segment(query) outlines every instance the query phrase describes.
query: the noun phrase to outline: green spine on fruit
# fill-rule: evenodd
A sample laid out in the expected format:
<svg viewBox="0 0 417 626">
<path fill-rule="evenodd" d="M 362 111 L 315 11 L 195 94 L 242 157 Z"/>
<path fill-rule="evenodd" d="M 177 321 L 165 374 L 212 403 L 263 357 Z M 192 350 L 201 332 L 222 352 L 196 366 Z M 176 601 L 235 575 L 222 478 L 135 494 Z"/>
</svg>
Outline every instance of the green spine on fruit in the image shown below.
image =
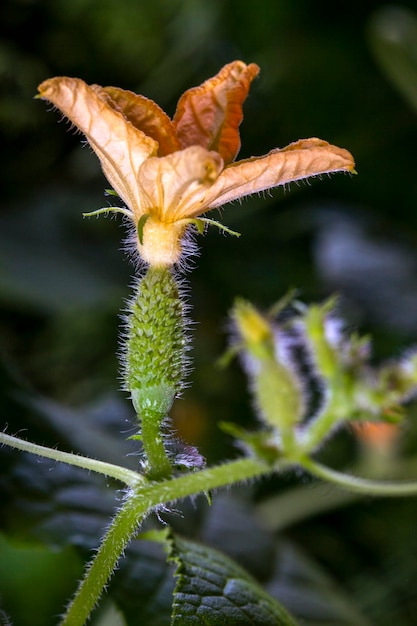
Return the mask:
<svg viewBox="0 0 417 626">
<path fill-rule="evenodd" d="M 137 292 L 131 303 L 128 324 L 128 333 L 126 348 L 125 380 L 127 389 L 131 394 L 132 401 L 139 417 L 152 413 L 163 417 L 167 415 L 175 398 L 181 390 L 184 371 L 186 340 L 184 325 L 184 306 L 179 296 L 178 287 L 170 268 L 154 268 L 150 267 L 138 285 Z"/>
</svg>

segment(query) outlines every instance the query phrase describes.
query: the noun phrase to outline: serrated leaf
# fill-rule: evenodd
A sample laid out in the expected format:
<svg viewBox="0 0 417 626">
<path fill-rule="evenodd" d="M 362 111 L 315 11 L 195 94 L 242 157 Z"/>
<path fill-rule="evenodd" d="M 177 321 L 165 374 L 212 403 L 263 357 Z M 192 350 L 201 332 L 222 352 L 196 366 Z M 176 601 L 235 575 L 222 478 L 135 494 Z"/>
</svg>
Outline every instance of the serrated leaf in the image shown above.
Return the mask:
<svg viewBox="0 0 417 626">
<path fill-rule="evenodd" d="M 212 506 L 208 509 L 203 521 L 198 537 L 198 541 L 220 551 L 235 561 L 246 570 L 259 582 L 263 585 L 267 583 L 274 571 L 274 556 L 277 549 L 275 536 L 267 530 L 254 513 L 250 502 L 238 496 L 235 488 L 232 493 L 217 493 Z"/>
<path fill-rule="evenodd" d="M 232 560 L 216 550 L 170 534 L 168 545 L 169 549 L 169 560 L 177 565 L 176 575 L 177 583 L 174 592 L 173 610 L 171 626 L 295 626 L 296 622 L 281 605 L 271 598 L 246 571 Z"/>
<path fill-rule="evenodd" d="M 64 445 L 70 450 L 111 463 L 137 468 L 137 460 L 130 455 L 135 453 L 138 447 L 132 442 L 128 442 L 121 434 L 127 422 L 132 416 L 125 403 L 110 394 L 99 398 L 94 404 L 85 405 L 75 409 L 63 405 L 43 396 L 32 393 L 20 397 L 21 403 L 27 407 L 33 414 L 37 422 L 45 428 L 52 428 L 57 437 L 59 435 L 60 446 Z"/>
<path fill-rule="evenodd" d="M 117 506 L 119 497 L 115 492 L 121 484 L 72 466 L 20 452 L 5 446 L 0 448 L 0 528 L 13 536 L 42 542 L 50 546 L 59 547 L 71 544 L 87 550 L 96 548 Z M 125 427 L 129 412 L 124 412 L 124 405 L 109 396 L 92 405 L 77 409 L 70 409 L 58 403 L 26 391 L 0 363 L 1 382 L 0 389 L 3 393 L 5 412 L 8 418 L 8 430 L 15 433 L 20 427 L 27 439 L 41 442 L 52 447 L 58 444 L 61 450 L 80 452 L 95 458 L 103 458 L 110 462 L 135 466 L 138 462 L 131 456 L 125 456 L 137 446 L 120 438 L 120 433 Z"/>
<path fill-rule="evenodd" d="M 239 498 L 236 493 L 223 493 L 217 494 L 213 504 L 208 511 L 199 535 L 201 541 L 222 551 L 242 565 L 258 580 L 270 595 L 285 606 L 305 626 L 369 626 L 369 622 L 356 605 L 357 598 L 347 591 L 326 571 L 298 546 L 294 545 L 281 537 L 277 539 L 272 532 L 277 530 L 273 523 L 277 517 L 281 522 L 289 518 L 290 512 L 285 513 L 281 509 L 292 509 L 293 515 L 299 510 L 303 503 L 278 499 L 269 513 L 269 519 L 265 514 L 265 510 L 258 506 L 257 515 L 247 500 L 247 486 Z M 332 497 L 327 484 L 325 492 L 321 492 L 317 484 L 309 490 L 318 491 L 317 498 L 325 501 Z M 304 488 L 298 495 L 300 500 L 308 497 Z"/>
<path fill-rule="evenodd" d="M 127 626 L 169 626 L 171 613 L 173 590 L 175 584 L 172 567 L 167 566 L 166 557 L 162 546 L 150 541 L 134 540 L 128 547 L 109 588 L 109 595 L 123 613 Z"/>
<path fill-rule="evenodd" d="M 42 543 L 56 548 L 71 545 L 87 550 L 98 547 L 102 535 L 117 506 L 117 496 L 113 488 L 109 487 L 104 477 L 87 472 L 80 468 L 27 454 L 17 453 L 15 462 L 9 469 L 8 474 L 0 478 L 0 527 L 11 536 Z"/>
</svg>

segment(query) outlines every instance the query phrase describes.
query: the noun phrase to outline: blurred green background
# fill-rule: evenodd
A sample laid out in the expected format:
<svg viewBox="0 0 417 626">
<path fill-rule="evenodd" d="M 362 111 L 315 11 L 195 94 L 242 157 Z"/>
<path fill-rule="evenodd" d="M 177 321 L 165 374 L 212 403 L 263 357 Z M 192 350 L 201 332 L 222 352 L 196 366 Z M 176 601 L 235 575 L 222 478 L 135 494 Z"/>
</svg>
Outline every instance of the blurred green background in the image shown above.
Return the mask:
<svg viewBox="0 0 417 626">
<path fill-rule="evenodd" d="M 238 240 L 213 230 L 198 240 L 201 252 L 188 276 L 194 336 L 192 383 L 174 409 L 175 422 L 186 441 L 199 447 L 211 463 L 239 453 L 217 429 L 219 419 L 255 425 L 244 381 L 237 363 L 222 372 L 214 364 L 227 346 L 227 315 L 236 294 L 266 308 L 292 287 L 297 287 L 301 298 L 311 302 L 338 291 L 341 311 L 349 326 L 374 335 L 375 359 L 398 355 L 417 339 L 417 13 L 414 1 L 388 5 L 376 0 L 350 2 L 262 0 L 3 0 L 0 9 L 0 127 L 2 148 L 0 230 L 1 428 L 42 443 L 117 462 L 133 449 L 123 441 L 131 426 L 132 411 L 121 389 L 117 353 L 122 315 L 130 294 L 135 269 L 123 247 L 124 229 L 118 218 L 83 219 L 81 214 L 109 204 L 103 190 L 108 186 L 90 149 L 59 115 L 34 97 L 39 82 L 55 75 L 77 76 L 89 82 L 131 89 L 155 100 L 172 116 L 179 94 L 218 72 L 221 66 L 235 59 L 258 63 L 262 70 L 245 105 L 240 158 L 262 154 L 300 138 L 316 136 L 351 150 L 356 159 L 358 176 L 337 176 L 291 186 L 223 208 L 222 223 L 243 234 Z M 309 624 L 415 624 L 417 563 L 416 502 L 368 501 L 337 503 L 335 492 L 311 491 L 308 497 L 332 511 L 302 516 L 277 536 L 273 513 L 255 516 L 264 529 L 265 560 L 273 547 L 281 568 L 254 573 Z M 114 505 L 114 492 L 100 481 L 69 472 L 3 449 L 0 458 L 0 526 L 13 543 L 0 544 L 0 604 L 18 626 L 43 625 L 61 610 L 77 568 L 96 542 Z M 185 531 L 230 550 L 224 517 L 235 519 L 240 528 L 249 528 L 258 502 L 274 492 L 289 494 L 298 483 L 288 477 L 231 495 L 208 512 L 203 505 L 189 511 L 191 526 L 176 519 Z M 113 601 L 123 608 L 127 624 L 169 624 L 160 606 L 137 623 L 128 584 L 133 566 L 115 582 Z M 357 448 L 350 432 L 343 432 L 325 454 L 333 465 L 351 463 Z M 45 550 L 43 557 L 22 559 L 34 567 L 31 582 L 20 585 L 11 576 L 23 550 Z M 417 448 L 417 430 L 411 417 L 404 430 L 401 454 L 412 460 Z M 248 539 L 243 530 L 233 555 L 255 571 L 257 558 L 244 562 Z M 39 608 L 24 610 L 20 600 L 27 584 L 34 589 L 33 606 L 45 595 Z M 49 585 L 51 553 L 61 577 L 59 591 Z M 327 576 L 343 590 L 343 599 L 325 596 Z M 140 554 L 138 564 L 152 562 L 160 576 L 160 555 Z M 128 456 L 126 462 L 135 468 L 138 457 Z M 358 614 L 350 615 L 347 606 L 357 606 Z M 304 491 L 295 502 L 307 501 Z"/>
</svg>

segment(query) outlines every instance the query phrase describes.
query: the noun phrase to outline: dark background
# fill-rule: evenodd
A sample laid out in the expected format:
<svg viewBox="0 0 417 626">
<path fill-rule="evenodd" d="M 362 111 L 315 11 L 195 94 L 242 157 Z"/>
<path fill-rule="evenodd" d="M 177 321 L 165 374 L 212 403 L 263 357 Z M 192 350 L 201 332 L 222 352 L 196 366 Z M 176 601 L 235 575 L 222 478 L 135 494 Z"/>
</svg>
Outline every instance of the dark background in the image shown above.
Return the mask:
<svg viewBox="0 0 417 626">
<path fill-rule="evenodd" d="M 179 94 L 218 72 L 221 66 L 235 59 L 258 63 L 262 70 L 245 105 L 240 158 L 262 154 L 300 138 L 318 136 L 353 152 L 359 176 L 340 175 L 282 189 L 223 208 L 220 220 L 243 235 L 239 239 L 221 235 L 214 229 L 198 241 L 201 253 L 188 277 L 194 329 L 192 384 L 174 409 L 174 419 L 184 438 L 201 449 L 211 463 L 237 454 L 229 439 L 218 431 L 217 421 L 226 420 L 255 425 L 243 377 L 237 364 L 222 372 L 214 364 L 227 346 L 227 314 L 237 294 L 265 308 L 274 303 L 291 287 L 298 287 L 300 297 L 309 303 L 339 292 L 339 309 L 350 327 L 373 335 L 375 360 L 398 356 L 417 340 L 417 157 L 417 15 L 414 1 L 386 6 L 384 2 L 352 0 L 348 3 L 223 0 L 3 0 L 0 9 L 0 101 L 1 163 L 0 254 L 1 427 L 35 441 L 111 460 L 121 459 L 120 429 L 128 432 L 132 410 L 120 389 L 118 350 L 120 316 L 131 293 L 134 269 L 121 245 L 125 233 L 118 218 L 83 219 L 81 214 L 109 204 L 103 192 L 107 186 L 96 157 L 56 111 L 34 98 L 39 82 L 56 75 L 78 76 L 88 82 L 131 89 L 155 100 L 172 116 Z M 417 542 L 414 530 L 417 511 L 414 501 L 365 500 L 341 508 L 329 497 L 329 513 L 306 516 L 284 530 L 284 538 L 311 559 L 310 566 L 327 573 L 371 624 L 412 624 L 416 611 Z M 46 480 L 38 493 L 31 481 L 42 465 L 22 466 L 21 456 L 2 449 L 0 525 L 13 542 L 34 542 L 46 560 L 50 557 L 43 546 L 77 545 L 77 552 L 59 553 L 69 577 L 56 597 L 70 593 L 83 551 L 94 545 L 98 530 L 89 517 L 66 527 L 74 502 L 68 495 L 61 520 L 49 525 L 54 490 Z M 47 572 L 42 579 L 35 565 L 24 592 L 10 574 L 22 553 L 0 546 L 0 595 L 16 626 L 36 623 L 22 613 L 17 598 L 37 581 L 41 590 L 51 584 Z M 357 447 L 350 432 L 343 432 L 328 449 L 332 464 L 351 464 Z M 298 484 L 289 478 L 249 489 L 254 501 L 293 489 Z M 299 614 L 312 624 L 359 624 L 358 618 L 317 615 L 310 606 Z M 412 460 L 416 448 L 412 406 L 399 454 Z M 61 610 L 62 601 L 45 599 L 44 609 L 35 611 L 44 626 L 47 614 Z M 294 605 L 299 607 L 306 595 L 303 589 Z M 102 493 L 97 501 L 105 516 Z M 166 622 L 147 617 L 150 625 Z M 55 472 L 55 489 L 63 487 Z M 284 599 L 281 585 L 276 595 Z M 321 595 L 313 585 L 313 597 Z"/>
</svg>

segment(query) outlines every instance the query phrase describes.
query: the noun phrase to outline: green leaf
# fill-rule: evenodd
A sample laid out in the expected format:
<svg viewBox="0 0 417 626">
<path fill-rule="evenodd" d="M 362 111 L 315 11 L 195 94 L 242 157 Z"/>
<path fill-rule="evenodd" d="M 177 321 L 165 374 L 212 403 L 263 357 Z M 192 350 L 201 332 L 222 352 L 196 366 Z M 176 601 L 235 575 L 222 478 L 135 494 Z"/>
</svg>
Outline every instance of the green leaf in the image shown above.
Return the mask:
<svg viewBox="0 0 417 626">
<path fill-rule="evenodd" d="M 287 514 L 287 524 L 294 524 L 289 518 L 291 513 L 288 509 L 293 507 L 301 513 L 301 502 L 293 501 L 272 504 L 271 500 L 269 515 L 265 515 L 265 509 L 258 505 L 255 515 L 252 504 L 248 500 L 248 485 L 241 489 L 240 497 L 236 491 L 216 494 L 214 502 L 208 511 L 199 534 L 200 541 L 226 553 L 230 557 L 234 559 L 255 577 L 272 597 L 281 602 L 303 626 L 371 626 L 358 605 L 358 597 L 347 590 L 306 551 L 281 536 L 277 539 L 276 530 L 281 530 L 282 526 L 274 526 L 275 518 L 284 520 Z M 319 485 L 310 486 L 311 491 L 319 490 L 317 498 L 325 501 L 332 498 L 333 491 L 320 492 Z M 309 536 L 311 520 L 307 519 L 300 536 Z M 343 558 L 338 561 L 336 572 L 344 572 Z M 306 489 L 297 495 L 300 500 L 307 497 Z M 305 520 L 306 514 L 300 516 L 297 521 Z M 326 542 L 319 539 L 319 545 Z M 322 534 L 326 536 L 325 526 Z M 290 491 L 286 490 L 281 498 Z"/>
<path fill-rule="evenodd" d="M 11 459 L 15 459 L 0 482 L 0 528 L 14 538 L 30 541 L 34 540 L 55 548 L 59 548 L 71 545 L 83 550 L 90 550 L 98 547 L 103 532 L 116 508 L 117 498 L 114 490 L 103 477 L 69 465 L 23 453 L 15 453 L 11 451 Z"/>
<path fill-rule="evenodd" d="M 174 592 L 172 626 L 295 626 L 296 623 L 283 607 L 267 594 L 247 572 L 232 560 L 216 550 L 170 534 L 168 540 L 169 560 L 177 565 L 176 575 L 177 583 Z"/>
<path fill-rule="evenodd" d="M 170 622 L 173 592 L 175 584 L 172 567 L 167 565 L 163 547 L 152 541 L 135 540 L 130 543 L 109 587 L 108 592 L 109 596 L 123 613 L 127 626 L 168 626 Z"/>
</svg>

